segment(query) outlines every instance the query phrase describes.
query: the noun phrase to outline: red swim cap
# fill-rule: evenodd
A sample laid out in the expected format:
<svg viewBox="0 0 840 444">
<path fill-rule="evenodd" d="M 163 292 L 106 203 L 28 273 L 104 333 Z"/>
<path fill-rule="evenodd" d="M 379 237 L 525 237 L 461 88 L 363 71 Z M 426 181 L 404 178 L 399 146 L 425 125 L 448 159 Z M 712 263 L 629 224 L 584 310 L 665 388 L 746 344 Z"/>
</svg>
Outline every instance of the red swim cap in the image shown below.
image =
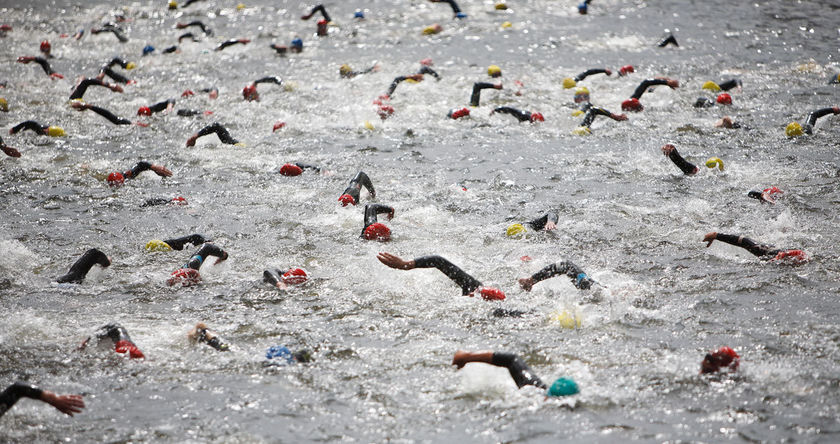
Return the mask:
<svg viewBox="0 0 840 444">
<path fill-rule="evenodd" d="M 278 130 L 279 129 L 283 129 L 281 128 L 285 127 L 286 124 L 287 123 L 278 121 L 273 125 L 273 129 L 272 132 L 274 132 Z"/>
<path fill-rule="evenodd" d="M 299 166 L 289 163 L 285 163 L 280 169 L 280 174 L 286 176 L 297 176 L 302 174 L 303 170 Z"/>
<path fill-rule="evenodd" d="M 113 172 L 108 175 L 107 180 L 110 186 L 115 187 L 123 185 L 125 181 L 123 174 L 119 172 Z"/>
<path fill-rule="evenodd" d="M 505 293 L 501 290 L 497 288 L 483 287 L 478 290 L 481 296 L 485 300 L 505 300 Z"/>
<path fill-rule="evenodd" d="M 384 242 L 390 240 L 390 229 L 385 225 L 381 223 L 375 223 L 366 227 L 363 234 L 365 239 L 370 240 L 375 240 Z"/>
<path fill-rule="evenodd" d="M 536 113 L 532 113 L 530 117 L 530 121 L 533 122 L 537 121 L 544 122 L 545 120 L 542 114 L 537 112 Z"/>
<path fill-rule="evenodd" d="M 284 283 L 290 285 L 295 285 L 304 283 L 308 280 L 308 276 L 304 269 L 298 268 L 292 268 L 287 271 L 283 274 L 281 278 Z"/>
<path fill-rule="evenodd" d="M 804 251 L 800 250 L 786 250 L 778 253 L 773 259 L 779 261 L 787 259 L 791 262 L 801 264 L 809 261 L 809 257 Z"/>
<path fill-rule="evenodd" d="M 172 272 L 172 273 L 170 278 L 166 281 L 167 285 L 171 286 L 179 283 L 183 286 L 189 286 L 194 285 L 199 283 L 201 279 L 198 270 L 193 269 L 189 268 L 182 268 Z"/>
<path fill-rule="evenodd" d="M 355 199 L 350 195 L 348 194 L 344 194 L 340 196 L 338 200 L 342 203 L 342 206 L 346 206 L 349 204 L 356 205 Z"/>
<path fill-rule="evenodd" d="M 380 105 L 378 110 L 377 113 L 382 120 L 386 119 L 395 112 L 395 110 L 392 106 L 388 105 Z"/>
<path fill-rule="evenodd" d="M 51 47 L 50 43 L 46 40 L 45 40 L 40 43 L 40 51 L 44 53 L 49 53 L 51 49 Z"/>
<path fill-rule="evenodd" d="M 453 119 L 457 119 L 471 115 L 469 109 L 465 108 L 460 108 L 462 109 L 456 109 L 450 110 L 450 111 L 448 116 Z"/>
<path fill-rule="evenodd" d="M 259 95 L 257 92 L 256 86 L 254 83 L 243 88 L 243 96 L 245 100 L 250 101 L 259 100 Z"/>
<path fill-rule="evenodd" d="M 194 96 L 194 92 L 191 90 L 185 90 L 181 95 L 181 97 L 189 97 Z"/>
<path fill-rule="evenodd" d="M 138 109 L 137 115 L 141 115 L 150 116 L 152 115 L 152 113 L 149 107 L 145 106 L 143 106 Z"/>
<path fill-rule="evenodd" d="M 631 65 L 627 65 L 622 67 L 618 70 L 619 76 L 624 76 L 628 74 L 629 73 L 634 73 L 634 67 Z"/>
<path fill-rule="evenodd" d="M 731 96 L 727 93 L 722 93 L 717 96 L 716 102 L 720 104 L 725 105 L 730 105 L 732 104 L 732 100 Z"/>
<path fill-rule="evenodd" d="M 623 111 L 641 112 L 644 108 L 638 99 L 632 98 L 622 102 L 621 107 Z"/>
<path fill-rule="evenodd" d="M 185 198 L 181 196 L 177 196 L 170 201 L 170 204 L 177 205 L 187 205 L 188 203 Z"/>
<path fill-rule="evenodd" d="M 433 66 L 433 60 L 430 58 L 425 58 L 419 61 L 420 64 L 426 66 Z"/>
<path fill-rule="evenodd" d="M 119 340 L 115 345 L 115 351 L 120 354 L 129 353 L 129 357 L 132 359 L 141 359 L 145 357 L 141 350 L 132 343 L 126 340 Z"/>
</svg>

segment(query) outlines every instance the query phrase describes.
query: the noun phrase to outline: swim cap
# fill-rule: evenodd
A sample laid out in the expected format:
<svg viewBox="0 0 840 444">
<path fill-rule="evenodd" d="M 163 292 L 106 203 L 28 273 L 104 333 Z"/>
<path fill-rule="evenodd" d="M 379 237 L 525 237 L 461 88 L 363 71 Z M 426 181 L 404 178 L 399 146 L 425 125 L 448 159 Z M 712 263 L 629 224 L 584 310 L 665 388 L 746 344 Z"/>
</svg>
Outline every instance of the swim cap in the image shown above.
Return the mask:
<svg viewBox="0 0 840 444">
<path fill-rule="evenodd" d="M 439 33 L 444 29 L 438 24 L 435 24 L 425 27 L 422 32 L 425 35 L 431 35 Z"/>
<path fill-rule="evenodd" d="M 150 252 L 157 251 L 172 251 L 171 246 L 164 241 L 155 239 L 148 242 L 145 247 L 145 250 Z"/>
<path fill-rule="evenodd" d="M 50 43 L 46 40 L 45 40 L 40 43 L 40 51 L 45 53 L 49 53 L 51 49 L 51 47 Z"/>
<path fill-rule="evenodd" d="M 618 70 L 619 76 L 624 76 L 628 74 L 629 73 L 634 73 L 635 71 L 633 66 L 631 65 L 625 65 Z"/>
<path fill-rule="evenodd" d="M 706 161 L 705 165 L 709 168 L 713 168 L 718 167 L 720 171 L 724 171 L 724 164 L 722 160 L 720 158 L 716 157 L 711 157 Z"/>
<path fill-rule="evenodd" d="M 279 129 L 281 129 L 286 126 L 285 122 L 283 122 L 277 121 L 273 126 L 272 132 L 275 132 Z"/>
<path fill-rule="evenodd" d="M 466 117 L 470 115 L 470 113 L 469 109 L 465 108 L 460 108 L 462 109 L 453 109 L 449 111 L 448 116 L 449 117 L 453 119 L 458 119 L 464 117 Z"/>
<path fill-rule="evenodd" d="M 147 45 L 143 48 L 142 53 L 143 57 L 144 56 L 149 54 L 155 51 L 155 48 L 151 45 Z"/>
<path fill-rule="evenodd" d="M 576 81 L 573 79 L 569 77 L 565 78 L 564 78 L 562 82 L 564 89 L 570 89 L 576 86 Z"/>
<path fill-rule="evenodd" d="M 511 28 L 513 26 L 511 22 L 510 21 L 506 21 L 502 23 L 501 27 L 504 28 Z"/>
<path fill-rule="evenodd" d="M 47 130 L 48 135 L 52 137 L 62 137 L 66 135 L 64 129 L 60 127 L 56 126 L 49 126 Z"/>
<path fill-rule="evenodd" d="M 621 107 L 623 111 L 641 112 L 644 108 L 638 99 L 632 98 L 622 102 Z"/>
<path fill-rule="evenodd" d="M 257 92 L 256 86 L 254 83 L 243 88 L 243 97 L 248 101 L 253 101 L 259 99 L 259 95 Z"/>
<path fill-rule="evenodd" d="M 514 223 L 507 228 L 506 231 L 507 236 L 516 236 L 522 234 L 523 234 L 527 231 L 526 229 L 522 224 L 518 223 Z"/>
<path fill-rule="evenodd" d="M 289 163 L 285 163 L 280 169 L 280 174 L 286 176 L 297 176 L 302 174 L 303 170 L 299 166 Z"/>
<path fill-rule="evenodd" d="M 143 106 L 138 109 L 137 115 L 151 116 L 153 114 L 152 113 L 151 109 L 147 106 Z"/>
<path fill-rule="evenodd" d="M 355 200 L 351 195 L 347 194 L 344 194 L 340 196 L 338 200 L 342 203 L 342 206 L 346 206 L 349 204 L 356 205 L 356 201 Z"/>
<path fill-rule="evenodd" d="M 802 250 L 786 250 L 778 253 L 772 260 L 782 260 L 787 258 L 793 262 L 798 263 L 806 263 L 809 259 L 808 255 Z"/>
<path fill-rule="evenodd" d="M 113 172 L 108 175 L 107 180 L 110 186 L 119 186 L 123 184 L 124 184 L 125 180 L 123 174 L 119 172 Z"/>
<path fill-rule="evenodd" d="M 496 3 L 494 7 L 495 7 L 496 10 L 507 10 L 508 8 L 506 4 L 504 3 Z"/>
<path fill-rule="evenodd" d="M 722 367 L 729 367 L 730 370 L 734 371 L 738 369 L 740 356 L 735 351 L 729 347 L 722 347 L 717 350 L 706 354 L 701 364 L 701 373 L 711 373 L 717 371 Z"/>
<path fill-rule="evenodd" d="M 696 101 L 693 106 L 696 108 L 706 108 L 714 106 L 714 102 L 710 99 L 706 97 L 699 97 Z"/>
<path fill-rule="evenodd" d="M 487 68 L 487 72 L 489 76 L 494 77 L 500 77 L 502 74 L 501 69 L 499 66 L 495 65 L 491 65 Z"/>
<path fill-rule="evenodd" d="M 788 137 L 794 137 L 803 135 L 803 130 L 800 124 L 796 122 L 792 122 L 786 126 L 785 132 Z"/>
<path fill-rule="evenodd" d="M 588 102 L 590 99 L 590 92 L 587 87 L 578 87 L 575 91 L 574 99 L 575 103 Z"/>
<path fill-rule="evenodd" d="M 554 381 L 554 382 L 550 387 L 547 393 L 548 396 L 557 397 L 574 395 L 579 393 L 579 389 L 575 381 L 570 378 L 561 377 Z"/>
<path fill-rule="evenodd" d="M 364 13 L 361 11 L 356 11 L 354 14 L 354 18 L 363 19 L 365 18 Z"/>
<path fill-rule="evenodd" d="M 583 110 L 578 109 L 573 111 L 572 111 L 571 115 L 574 117 L 577 117 L 582 115 L 585 114 Z"/>
<path fill-rule="evenodd" d="M 395 110 L 392 106 L 388 105 L 381 105 L 378 110 L 377 113 L 382 120 L 386 119 L 395 112 Z"/>
<path fill-rule="evenodd" d="M 503 291 L 497 288 L 486 287 L 482 287 L 478 289 L 479 293 L 484 300 L 505 300 L 505 295 Z"/>
<path fill-rule="evenodd" d="M 290 364 L 294 363 L 294 358 L 291 350 L 284 346 L 279 346 L 275 345 L 270 347 L 266 352 L 266 359 L 270 360 L 275 359 L 281 362 L 285 362 L 286 364 Z"/>
<path fill-rule="evenodd" d="M 4 112 L 8 112 L 9 108 L 8 107 L 8 103 L 6 99 L 4 98 L 0 98 L 0 110 L 2 110 Z"/>
<path fill-rule="evenodd" d="M 186 205 L 188 204 L 185 198 L 180 196 L 177 196 L 170 201 L 170 204 L 177 205 Z"/>
<path fill-rule="evenodd" d="M 716 99 L 717 103 L 724 105 L 730 105 L 732 104 L 732 100 L 731 96 L 727 93 L 722 93 L 718 95 Z"/>
<path fill-rule="evenodd" d="M 341 76 L 346 76 L 350 73 L 352 72 L 352 68 L 348 65 L 347 64 L 343 64 L 342 66 L 341 64 L 339 71 Z"/>
<path fill-rule="evenodd" d="M 175 0 L 171 0 L 168 4 L 169 9 L 177 9 L 178 4 L 177 3 Z"/>
<path fill-rule="evenodd" d="M 294 38 L 291 42 L 291 46 L 300 50 L 301 49 L 303 48 L 303 43 L 301 39 L 299 38 Z"/>
<path fill-rule="evenodd" d="M 462 12 L 457 12 L 459 13 L 456 13 L 455 17 L 459 19 L 462 19 L 467 17 L 467 14 L 466 14 Z"/>
<path fill-rule="evenodd" d="M 130 70 L 134 69 L 136 66 L 137 65 L 133 62 L 128 62 L 125 69 Z"/>
<path fill-rule="evenodd" d="M 390 229 L 385 225 L 381 223 L 375 223 L 366 227 L 363 234 L 365 239 L 370 240 L 375 240 L 383 242 L 390 240 Z"/>
<path fill-rule="evenodd" d="M 712 81 L 707 81 L 702 85 L 702 89 L 710 90 L 713 91 L 718 92 L 716 91 L 721 91 L 721 87 L 719 85 Z"/>
<path fill-rule="evenodd" d="M 588 6 L 586 2 L 581 2 L 577 7 L 579 11 L 579 14 L 584 15 L 586 15 L 588 10 Z"/>
<path fill-rule="evenodd" d="M 246 8 L 246 5 L 243 3 L 239 3 L 236 5 L 236 9 L 239 10 L 241 10 Z"/>
<path fill-rule="evenodd" d="M 180 283 L 185 287 L 197 284 L 201 281 L 199 271 L 191 268 L 181 268 L 171 273 L 170 278 L 166 281 L 167 285 L 171 286 Z"/>
<path fill-rule="evenodd" d="M 537 112 L 533 113 L 532 113 L 530 117 L 530 121 L 533 122 L 537 121 L 544 122 L 545 120 L 542 114 Z"/>
<path fill-rule="evenodd" d="M 571 131 L 573 136 L 574 135 L 582 136 L 589 135 L 591 134 L 591 130 L 589 127 L 585 126 L 580 126 Z"/>
<path fill-rule="evenodd" d="M 281 278 L 283 283 L 291 285 L 296 285 L 304 283 L 308 280 L 308 276 L 305 270 L 298 268 L 292 268 L 287 271 L 283 274 Z"/>
<path fill-rule="evenodd" d="M 143 353 L 132 343 L 126 340 L 119 340 L 115 345 L 115 351 L 121 354 L 128 353 L 131 359 L 141 359 L 145 357 Z"/>
</svg>

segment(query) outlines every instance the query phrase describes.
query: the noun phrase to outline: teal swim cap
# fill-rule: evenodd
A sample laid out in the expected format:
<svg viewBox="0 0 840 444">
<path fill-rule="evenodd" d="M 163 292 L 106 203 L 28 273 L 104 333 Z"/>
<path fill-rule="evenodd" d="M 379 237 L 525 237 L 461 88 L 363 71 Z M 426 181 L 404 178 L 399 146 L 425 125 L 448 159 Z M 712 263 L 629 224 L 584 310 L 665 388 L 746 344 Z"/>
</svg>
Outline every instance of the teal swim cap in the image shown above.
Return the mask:
<svg viewBox="0 0 840 444">
<path fill-rule="evenodd" d="M 548 396 L 568 396 L 577 394 L 579 391 L 577 384 L 570 378 L 561 377 L 554 381 L 548 391 Z"/>
</svg>

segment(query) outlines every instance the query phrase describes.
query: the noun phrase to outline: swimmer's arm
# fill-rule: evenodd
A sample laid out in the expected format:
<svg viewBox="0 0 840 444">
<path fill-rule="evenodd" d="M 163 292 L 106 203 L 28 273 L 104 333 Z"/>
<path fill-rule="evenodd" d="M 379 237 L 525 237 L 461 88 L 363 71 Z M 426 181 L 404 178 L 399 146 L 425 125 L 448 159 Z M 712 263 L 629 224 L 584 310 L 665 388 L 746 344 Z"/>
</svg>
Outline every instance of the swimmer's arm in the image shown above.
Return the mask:
<svg viewBox="0 0 840 444">
<path fill-rule="evenodd" d="M 105 118 L 114 124 L 119 125 L 132 124 L 129 120 L 119 117 L 115 115 L 110 111 L 106 109 L 97 106 L 89 105 L 85 104 L 84 106 L 78 109 L 88 109 L 96 113 Z"/>
<path fill-rule="evenodd" d="M 490 114 L 496 113 L 509 114 L 517 118 L 520 122 L 529 121 L 531 116 L 531 113 L 507 106 L 502 106 L 494 109 Z"/>
<path fill-rule="evenodd" d="M 551 211 L 537 219 L 531 221 L 526 224 L 530 225 L 534 230 L 540 230 L 544 229 L 547 231 L 554 230 L 559 219 L 558 213 Z"/>
<path fill-rule="evenodd" d="M 317 166 L 313 165 L 296 162 L 294 165 L 295 165 L 302 169 L 303 170 L 308 170 L 306 169 L 312 170 L 316 172 L 321 172 L 321 168 Z"/>
<path fill-rule="evenodd" d="M 575 82 L 578 82 L 583 80 L 587 77 L 591 75 L 602 73 L 607 74 L 605 75 L 610 76 L 612 72 L 608 69 L 592 68 L 594 69 L 589 69 L 579 74 L 574 78 Z"/>
<path fill-rule="evenodd" d="M 435 255 L 418 257 L 414 259 L 412 268 L 436 268 L 443 273 L 459 286 L 462 290 L 462 295 L 469 295 L 477 289 L 482 286 L 481 282 L 477 280 L 457 266 L 441 256 Z"/>
<path fill-rule="evenodd" d="M 282 282 L 282 280 L 278 272 L 273 270 L 268 269 L 263 272 L 263 282 L 269 283 L 269 284 L 278 288 L 279 289 L 283 289 L 287 288 L 286 284 Z"/>
<path fill-rule="evenodd" d="M 685 160 L 679 153 L 674 145 L 670 144 L 665 144 L 661 149 L 664 155 L 668 157 L 685 175 L 693 175 L 699 172 L 699 168 L 695 165 Z"/>
<path fill-rule="evenodd" d="M 455 365 L 459 369 L 463 368 L 467 363 L 476 362 L 480 362 L 490 364 L 493 362 L 494 352 L 490 351 L 484 351 L 472 352 L 457 350 L 453 357 L 452 365 Z"/>
<path fill-rule="evenodd" d="M 360 171 L 353 180 L 356 181 L 366 188 L 372 197 L 374 198 L 376 197 L 376 193 L 372 183 L 368 175 L 362 171 Z"/>
</svg>

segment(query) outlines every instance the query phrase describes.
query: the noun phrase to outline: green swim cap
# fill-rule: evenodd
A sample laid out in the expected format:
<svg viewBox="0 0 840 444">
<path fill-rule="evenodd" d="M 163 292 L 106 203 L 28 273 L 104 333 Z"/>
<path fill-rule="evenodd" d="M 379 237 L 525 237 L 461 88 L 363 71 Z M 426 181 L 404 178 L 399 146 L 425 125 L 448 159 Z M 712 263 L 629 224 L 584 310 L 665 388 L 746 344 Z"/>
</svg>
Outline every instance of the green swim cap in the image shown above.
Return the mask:
<svg viewBox="0 0 840 444">
<path fill-rule="evenodd" d="M 570 378 L 561 377 L 561 378 L 556 379 L 547 392 L 548 396 L 554 396 L 558 397 L 563 396 L 568 396 L 577 394 L 579 391 L 577 384 Z"/>
</svg>

